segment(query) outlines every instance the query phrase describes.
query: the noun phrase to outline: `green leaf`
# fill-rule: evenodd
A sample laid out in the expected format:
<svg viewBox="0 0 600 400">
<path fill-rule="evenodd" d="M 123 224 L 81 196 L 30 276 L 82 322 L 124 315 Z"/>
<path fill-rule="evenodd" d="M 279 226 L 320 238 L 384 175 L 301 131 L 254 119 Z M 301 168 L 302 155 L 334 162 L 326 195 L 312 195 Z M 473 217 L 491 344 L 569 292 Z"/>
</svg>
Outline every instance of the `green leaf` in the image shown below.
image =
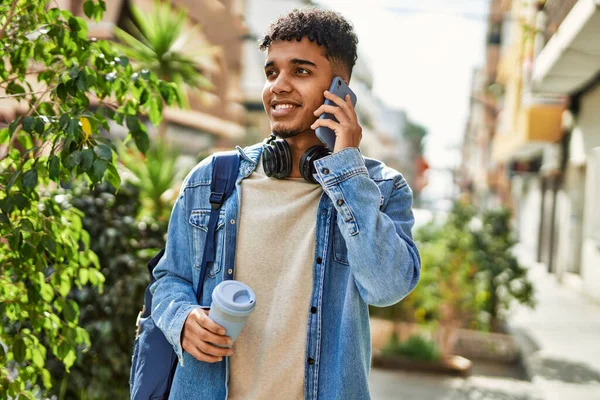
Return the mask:
<svg viewBox="0 0 600 400">
<path fill-rule="evenodd" d="M 20 363 L 24 363 L 26 354 L 26 349 L 24 341 L 22 337 L 20 336 L 19 336 L 14 340 L 12 348 L 13 356 L 16 362 Z"/>
<path fill-rule="evenodd" d="M 65 358 L 63 360 L 64 365 L 67 372 L 70 372 L 70 368 L 74 363 L 76 360 L 76 354 L 74 350 L 70 350 L 67 354 Z"/>
<path fill-rule="evenodd" d="M 148 101 L 149 95 L 148 91 L 144 88 L 141 93 L 139 99 L 139 101 L 140 105 L 144 105 Z"/>
<path fill-rule="evenodd" d="M 67 130 L 68 134 L 72 136 L 72 137 L 76 137 L 76 136 L 79 131 L 80 126 L 79 123 L 80 123 L 79 119 L 75 118 L 71 118 L 69 122 Z"/>
<path fill-rule="evenodd" d="M 34 127 L 35 132 L 41 135 L 44 131 L 45 125 L 42 119 L 40 118 L 36 118 L 35 129 Z"/>
<path fill-rule="evenodd" d="M 52 285 L 42 282 L 40 286 L 40 294 L 44 301 L 48 302 L 49 304 L 54 298 L 54 291 Z"/>
<path fill-rule="evenodd" d="M 145 154 L 149 148 L 149 138 L 147 133 L 138 133 L 134 135 L 134 139 L 137 147 L 141 152 Z"/>
<path fill-rule="evenodd" d="M 28 116 L 23 119 L 23 124 L 22 122 L 23 128 L 26 132 L 31 133 L 34 131 L 35 125 L 35 120 L 33 117 L 29 116 Z"/>
<path fill-rule="evenodd" d="M 164 81 L 160 81 L 159 85 L 159 89 L 161 96 L 167 104 L 171 104 L 172 93 L 172 89 L 169 85 L 169 84 Z"/>
<path fill-rule="evenodd" d="M 13 173 L 7 184 L 6 191 L 8 192 L 16 182 L 22 172 L 22 168 L 19 168 L 18 170 Z"/>
<path fill-rule="evenodd" d="M 72 347 L 67 341 L 63 340 L 59 345 L 57 349 L 57 354 L 56 354 L 59 359 L 64 359 L 72 348 Z"/>
<path fill-rule="evenodd" d="M 106 178 L 112 186 L 116 189 L 120 188 L 121 180 L 117 170 L 113 164 L 108 164 Z"/>
<path fill-rule="evenodd" d="M 55 180 L 57 180 L 59 176 L 60 172 L 60 161 L 58 157 L 54 155 L 50 155 L 48 160 L 49 168 L 50 179 Z"/>
<path fill-rule="evenodd" d="M 6 91 L 7 94 L 23 94 L 25 93 L 25 89 L 20 85 L 17 84 L 13 81 L 11 81 L 8 85 Z"/>
<path fill-rule="evenodd" d="M 67 130 L 70 119 L 70 115 L 68 114 L 63 114 L 59 119 L 59 125 L 61 130 L 65 131 Z"/>
<path fill-rule="evenodd" d="M 44 367 L 45 361 L 45 359 L 42 353 L 39 348 L 40 347 L 35 347 L 31 349 L 32 359 L 33 364 L 40 369 Z"/>
<path fill-rule="evenodd" d="M 65 83 L 61 83 L 57 86 L 56 91 L 56 92 L 60 100 L 65 101 L 68 92 L 67 91 L 67 87 Z M 62 127 L 62 122 L 61 125 Z"/>
<path fill-rule="evenodd" d="M 68 21 L 68 24 L 70 28 L 73 32 L 78 32 L 81 28 L 78 22 L 76 17 L 72 16 L 71 16 Z"/>
<path fill-rule="evenodd" d="M 79 308 L 77 304 L 72 300 L 68 300 L 65 305 L 63 312 L 66 321 L 69 322 L 76 322 L 79 316 Z"/>
<path fill-rule="evenodd" d="M 69 71 L 69 76 L 73 79 L 77 78 L 79 74 L 79 70 L 78 68 L 74 66 Z"/>
<path fill-rule="evenodd" d="M 44 235 L 42 238 L 41 242 L 42 246 L 46 249 L 51 253 L 53 253 L 56 249 L 56 243 L 53 237 L 49 235 Z"/>
<path fill-rule="evenodd" d="M 84 171 L 88 171 L 91 167 L 93 163 L 94 159 L 94 152 L 93 150 L 88 148 L 89 149 L 85 149 L 81 152 L 82 158 L 80 166 Z"/>
<path fill-rule="evenodd" d="M 63 273 L 60 277 L 60 282 L 58 290 L 60 294 L 64 297 L 68 296 L 71 290 L 71 282 L 70 277 Z"/>
<path fill-rule="evenodd" d="M 45 388 L 48 390 L 52 388 L 52 381 L 50 372 L 46 369 L 42 369 L 41 373 L 42 377 L 42 381 Z"/>
<path fill-rule="evenodd" d="M 28 207 L 29 203 L 28 199 L 22 194 L 20 193 L 15 193 L 17 194 L 13 194 L 12 198 L 13 204 L 18 208 L 16 209 L 22 210 L 26 209 Z"/>
<path fill-rule="evenodd" d="M 83 72 L 82 70 L 77 79 L 77 81 L 76 85 L 79 90 L 83 92 L 84 92 L 87 90 L 88 86 L 87 80 L 84 71 Z"/>
<path fill-rule="evenodd" d="M 140 128 L 139 117 L 135 116 L 128 115 L 126 118 L 126 122 L 127 126 L 130 131 L 135 133 L 139 132 Z"/>
<path fill-rule="evenodd" d="M 0 213 L 0 224 L 5 225 L 11 226 L 10 220 L 6 214 L 2 213 Z"/>
<path fill-rule="evenodd" d="M 23 186 L 27 191 L 31 191 L 32 190 L 36 187 L 38 180 L 38 176 L 36 170 L 32 169 L 31 169 L 24 174 L 22 179 L 23 185 Z"/>
<path fill-rule="evenodd" d="M 104 160 L 111 161 L 112 159 L 112 151 L 108 146 L 104 145 L 98 145 L 94 147 L 94 151 L 99 158 Z"/>
<path fill-rule="evenodd" d="M 79 279 L 82 285 L 83 284 L 84 285 L 88 283 L 89 279 L 89 269 L 87 268 L 80 268 L 79 271 Z"/>
<path fill-rule="evenodd" d="M 0 129 L 0 144 L 3 144 L 8 141 L 10 136 L 9 129 L 7 128 L 2 128 L 4 129 Z"/>
<path fill-rule="evenodd" d="M 93 175 L 96 179 L 96 181 L 101 181 L 103 177 L 106 170 L 108 164 L 106 160 L 96 159 L 93 163 L 92 170 L 93 168 Z"/>
<path fill-rule="evenodd" d="M 19 119 L 17 119 L 15 120 L 9 124 L 9 136 L 13 136 L 12 135 L 16 130 L 19 125 L 20 122 Z"/>
<path fill-rule="evenodd" d="M 95 7 L 93 1 L 89 0 L 86 0 L 83 6 L 85 15 L 89 18 L 91 19 L 93 16 Z"/>
<path fill-rule="evenodd" d="M 82 159 L 82 155 L 80 150 L 76 150 L 67 156 L 67 157 L 64 162 L 64 166 L 69 169 L 73 169 L 78 165 L 79 165 Z"/>
<path fill-rule="evenodd" d="M 161 123 L 162 118 L 161 109 L 161 105 L 156 97 L 152 97 L 150 100 L 149 111 L 149 116 L 152 123 L 157 126 Z"/>
<path fill-rule="evenodd" d="M 120 56 L 118 62 L 121 66 L 125 67 L 129 65 L 129 60 L 128 58 L 124 56 Z"/>
<path fill-rule="evenodd" d="M 100 142 L 111 148 L 116 154 L 117 150 L 117 149 L 114 143 L 109 139 L 108 138 L 99 136 L 95 138 L 97 142 Z"/>
</svg>

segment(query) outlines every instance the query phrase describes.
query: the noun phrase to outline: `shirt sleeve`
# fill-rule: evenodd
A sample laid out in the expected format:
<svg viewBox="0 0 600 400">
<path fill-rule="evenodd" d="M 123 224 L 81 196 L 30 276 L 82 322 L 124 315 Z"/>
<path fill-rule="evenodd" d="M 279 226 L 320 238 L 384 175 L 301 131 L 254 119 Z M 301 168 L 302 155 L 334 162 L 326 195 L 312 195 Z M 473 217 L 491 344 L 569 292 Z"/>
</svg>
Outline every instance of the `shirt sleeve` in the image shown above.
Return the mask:
<svg viewBox="0 0 600 400">
<path fill-rule="evenodd" d="M 361 296 L 366 303 L 378 306 L 387 306 L 399 302 L 415 288 L 420 276 L 421 262 L 418 250 L 413 240 L 411 231 L 414 224 L 414 218 L 412 210 L 412 191 L 402 176 L 398 173 L 393 176 L 393 190 L 386 203 L 382 206 L 382 194 L 377 184 L 370 178 L 364 160 L 357 148 L 348 148 L 315 161 L 316 178 L 332 201 L 338 213 L 337 222 L 346 244 L 348 260 L 357 287 Z"/>
<path fill-rule="evenodd" d="M 153 273 L 156 280 L 150 289 L 153 294 L 153 307 L 151 315 L 156 325 L 164 334 L 166 338 L 172 345 L 181 365 L 183 365 L 183 351 L 181 343 L 181 336 L 184 324 L 189 313 L 195 308 L 199 307 L 195 294 L 192 275 L 193 267 L 192 235 L 190 231 L 190 225 L 186 218 L 185 191 L 182 191 L 173 209 L 169 223 L 165 253 L 155 268 Z"/>
</svg>

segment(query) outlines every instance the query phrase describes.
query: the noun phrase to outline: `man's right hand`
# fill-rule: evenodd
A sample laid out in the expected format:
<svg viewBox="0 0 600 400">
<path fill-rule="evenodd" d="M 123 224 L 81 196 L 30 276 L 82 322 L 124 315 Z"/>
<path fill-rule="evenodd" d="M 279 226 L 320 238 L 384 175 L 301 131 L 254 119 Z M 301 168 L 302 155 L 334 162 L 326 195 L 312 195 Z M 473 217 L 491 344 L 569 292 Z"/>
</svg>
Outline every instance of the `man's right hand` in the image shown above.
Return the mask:
<svg viewBox="0 0 600 400">
<path fill-rule="evenodd" d="M 185 321 L 182 334 L 182 345 L 183 349 L 199 361 L 213 363 L 221 361 L 223 356 L 231 356 L 233 351 L 229 348 L 223 348 L 215 346 L 214 344 L 225 346 L 231 346 L 232 342 L 231 338 L 227 336 L 224 328 L 217 324 L 208 317 L 208 311 L 201 308 L 194 308 L 188 315 Z"/>
</svg>

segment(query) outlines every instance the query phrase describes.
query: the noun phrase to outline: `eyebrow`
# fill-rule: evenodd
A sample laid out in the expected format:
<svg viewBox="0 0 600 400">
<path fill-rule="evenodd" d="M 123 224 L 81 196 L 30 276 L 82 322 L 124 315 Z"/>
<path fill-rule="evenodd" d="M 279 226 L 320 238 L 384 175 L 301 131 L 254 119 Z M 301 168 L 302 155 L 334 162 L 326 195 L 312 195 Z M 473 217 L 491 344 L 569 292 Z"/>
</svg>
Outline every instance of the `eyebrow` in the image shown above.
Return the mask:
<svg viewBox="0 0 600 400">
<path fill-rule="evenodd" d="M 306 65 L 311 66 L 315 68 L 318 68 L 316 64 L 308 60 L 293 58 L 295 59 L 290 60 L 289 64 L 296 65 Z M 266 63 L 264 67 L 265 69 L 274 66 L 275 63 L 272 61 L 270 61 Z"/>
</svg>

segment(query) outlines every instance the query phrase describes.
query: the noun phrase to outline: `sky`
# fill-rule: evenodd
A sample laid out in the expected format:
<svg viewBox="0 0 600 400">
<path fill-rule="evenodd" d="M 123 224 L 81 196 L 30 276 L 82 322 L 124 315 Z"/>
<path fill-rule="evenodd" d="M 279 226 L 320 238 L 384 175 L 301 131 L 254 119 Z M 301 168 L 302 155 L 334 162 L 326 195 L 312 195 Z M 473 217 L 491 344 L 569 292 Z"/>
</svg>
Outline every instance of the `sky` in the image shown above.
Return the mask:
<svg viewBox="0 0 600 400">
<path fill-rule="evenodd" d="M 426 127 L 429 133 L 425 149 L 426 158 L 433 168 L 445 168 L 460 164 L 460 148 L 469 111 L 469 100 L 472 72 L 475 67 L 483 65 L 485 53 L 485 38 L 489 0 L 317 0 L 316 3 L 340 12 L 352 22 L 358 35 L 360 56 L 365 58 L 374 75 L 374 92 L 389 106 L 406 110 L 410 119 Z"/>
</svg>

